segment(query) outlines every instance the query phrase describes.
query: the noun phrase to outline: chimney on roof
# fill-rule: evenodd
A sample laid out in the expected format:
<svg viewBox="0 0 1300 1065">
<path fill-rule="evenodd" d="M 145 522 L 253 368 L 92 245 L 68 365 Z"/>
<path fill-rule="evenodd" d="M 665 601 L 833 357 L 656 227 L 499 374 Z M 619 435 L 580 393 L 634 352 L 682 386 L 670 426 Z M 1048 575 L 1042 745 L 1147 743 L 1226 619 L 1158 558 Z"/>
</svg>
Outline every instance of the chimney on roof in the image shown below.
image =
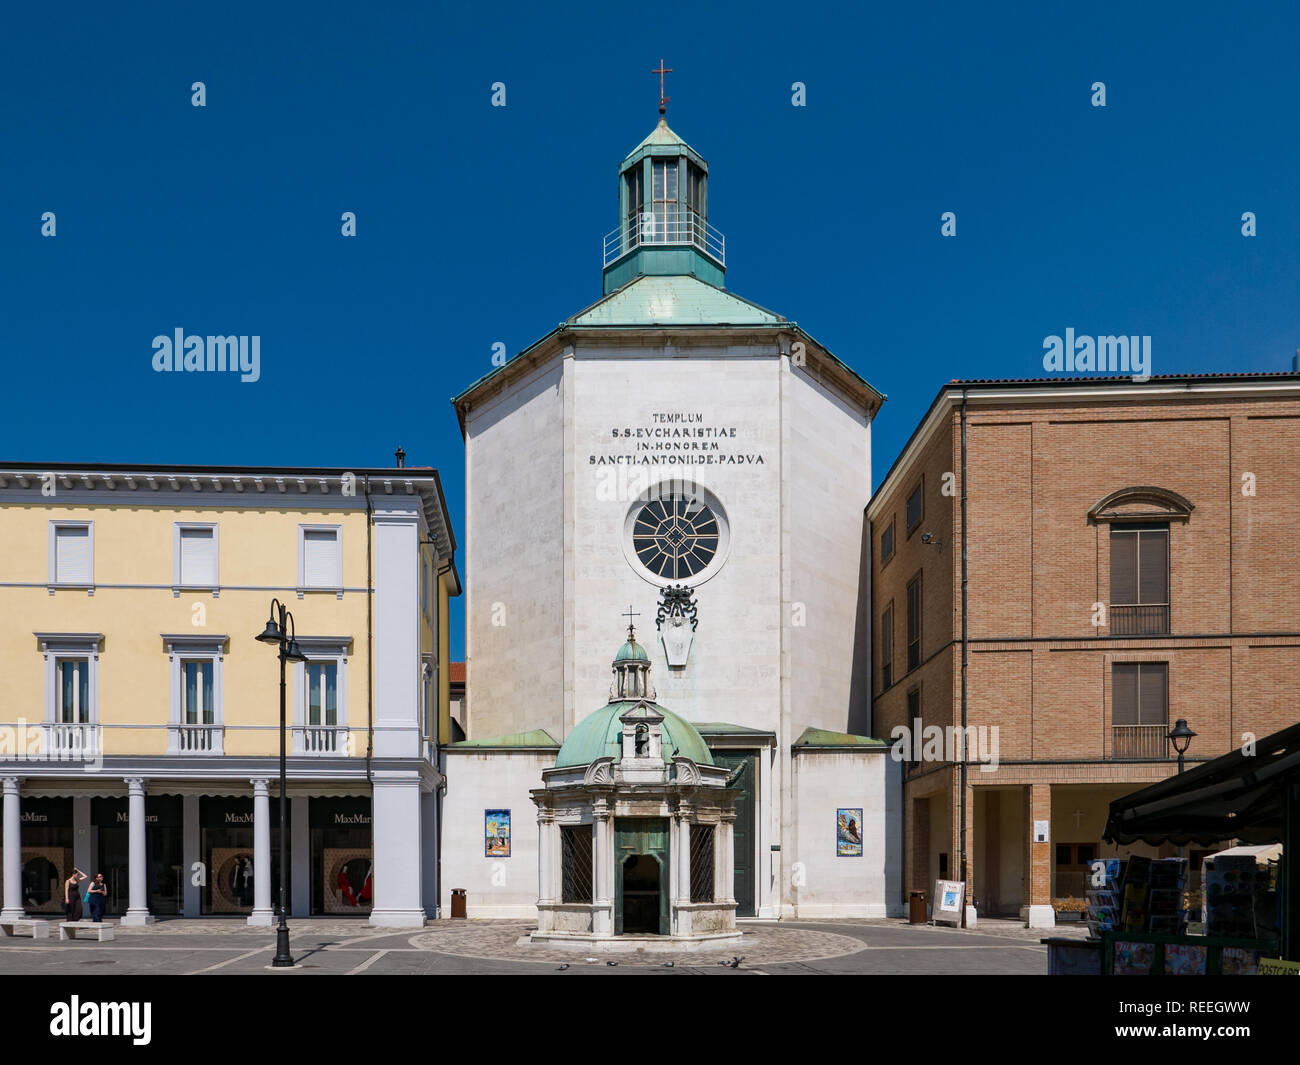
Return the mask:
<svg viewBox="0 0 1300 1065">
<path fill-rule="evenodd" d="M 405 464 L 405 451 L 399 446 L 395 452 L 396 468 L 404 468 Z"/>
</svg>

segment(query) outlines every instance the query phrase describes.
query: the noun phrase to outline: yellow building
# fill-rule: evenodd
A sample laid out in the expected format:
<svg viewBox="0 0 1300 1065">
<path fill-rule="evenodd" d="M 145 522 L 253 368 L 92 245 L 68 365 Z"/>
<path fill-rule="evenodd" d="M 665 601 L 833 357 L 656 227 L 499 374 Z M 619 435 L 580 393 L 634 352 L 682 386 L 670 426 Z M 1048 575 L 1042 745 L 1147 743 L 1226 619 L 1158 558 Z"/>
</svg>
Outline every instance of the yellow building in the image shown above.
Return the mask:
<svg viewBox="0 0 1300 1065">
<path fill-rule="evenodd" d="M 454 539 L 438 475 L 430 468 L 357 469 L 19 465 L 0 468 L 0 775 L 3 786 L 3 917 L 61 911 L 63 880 L 73 868 L 106 874 L 108 913 L 137 924 L 159 915 L 245 914 L 253 924 L 270 924 L 279 875 L 280 662 L 277 646 L 259 642 L 274 598 L 289 609 L 301 659 L 285 666 L 290 913 L 367 914 L 375 925 L 418 925 L 437 911 L 438 743 L 449 741 L 448 599 L 460 594 Z"/>
</svg>

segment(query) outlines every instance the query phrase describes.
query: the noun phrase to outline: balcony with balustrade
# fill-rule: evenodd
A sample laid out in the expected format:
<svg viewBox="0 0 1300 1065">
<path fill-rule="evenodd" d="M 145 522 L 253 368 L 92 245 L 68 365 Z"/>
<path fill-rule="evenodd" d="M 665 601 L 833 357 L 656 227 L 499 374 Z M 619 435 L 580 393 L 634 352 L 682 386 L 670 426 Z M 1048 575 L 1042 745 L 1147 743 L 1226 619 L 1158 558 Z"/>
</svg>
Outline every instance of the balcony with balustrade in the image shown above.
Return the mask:
<svg viewBox="0 0 1300 1065">
<path fill-rule="evenodd" d="M 1112 725 L 1111 757 L 1115 759 L 1160 760 L 1170 758 L 1167 723 L 1156 725 Z"/>
<path fill-rule="evenodd" d="M 168 727 L 168 755 L 223 755 L 224 727 L 219 724 L 170 723 Z"/>
</svg>

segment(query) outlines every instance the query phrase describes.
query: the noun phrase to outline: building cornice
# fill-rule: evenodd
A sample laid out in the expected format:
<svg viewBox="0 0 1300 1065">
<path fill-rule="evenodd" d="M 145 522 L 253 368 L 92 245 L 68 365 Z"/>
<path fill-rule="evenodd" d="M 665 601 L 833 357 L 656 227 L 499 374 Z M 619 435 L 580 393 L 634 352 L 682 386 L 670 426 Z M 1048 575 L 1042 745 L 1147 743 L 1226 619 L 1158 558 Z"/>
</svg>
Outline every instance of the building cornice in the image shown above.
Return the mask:
<svg viewBox="0 0 1300 1065">
<path fill-rule="evenodd" d="M 1070 403 L 1157 402 L 1170 399 L 1207 401 L 1248 398 L 1300 398 L 1300 373 L 1262 373 L 1234 375 L 1171 375 L 1134 383 L 1131 379 L 1087 378 L 1036 379 L 1021 381 L 954 381 L 944 384 L 876 490 L 866 508 L 867 520 L 873 522 L 880 516 L 884 500 L 904 479 L 943 423 L 959 410 L 964 397 L 968 407 L 988 408 L 1001 406 L 1050 407 Z"/>
</svg>

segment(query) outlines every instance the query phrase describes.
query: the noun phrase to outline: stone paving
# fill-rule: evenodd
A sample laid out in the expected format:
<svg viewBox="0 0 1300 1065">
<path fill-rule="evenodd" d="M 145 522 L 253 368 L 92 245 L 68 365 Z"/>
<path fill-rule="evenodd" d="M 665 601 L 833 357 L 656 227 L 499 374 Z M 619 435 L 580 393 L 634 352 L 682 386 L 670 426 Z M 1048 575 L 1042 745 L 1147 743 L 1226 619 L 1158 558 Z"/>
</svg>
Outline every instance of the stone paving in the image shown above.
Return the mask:
<svg viewBox="0 0 1300 1065">
<path fill-rule="evenodd" d="M 742 922 L 742 943 L 697 953 L 605 952 L 537 947 L 519 941 L 536 925 L 526 921 L 436 921 L 421 929 L 375 929 L 362 919 L 302 918 L 289 921 L 297 968 L 274 971 L 283 976 L 366 974 L 417 975 L 539 974 L 580 975 L 926 974 L 1046 974 L 1046 948 L 1037 941 L 1052 932 L 1026 929 L 1016 921 L 981 921 L 975 930 L 909 924 L 901 920 L 858 920 Z M 172 918 L 144 927 L 120 927 L 115 942 L 35 940 L 25 937 L 0 938 L 0 974 L 68 974 L 88 965 L 100 974 L 265 974 L 275 947 L 275 929 L 234 920 Z M 728 964 L 736 955 L 745 959 L 737 969 Z M 1083 935 L 1083 928 L 1068 928 L 1071 935 Z"/>
<path fill-rule="evenodd" d="M 742 923 L 743 940 L 710 949 L 688 952 L 648 951 L 591 951 L 527 944 L 526 935 L 537 927 L 536 921 L 495 920 L 443 922 L 412 937 L 410 945 L 444 954 L 499 960 L 557 963 L 590 962 L 665 966 L 668 962 L 685 965 L 717 964 L 742 955 L 747 965 L 811 961 L 857 953 L 865 948 L 864 942 L 851 936 L 802 927 L 794 928 L 771 924 Z"/>
</svg>

